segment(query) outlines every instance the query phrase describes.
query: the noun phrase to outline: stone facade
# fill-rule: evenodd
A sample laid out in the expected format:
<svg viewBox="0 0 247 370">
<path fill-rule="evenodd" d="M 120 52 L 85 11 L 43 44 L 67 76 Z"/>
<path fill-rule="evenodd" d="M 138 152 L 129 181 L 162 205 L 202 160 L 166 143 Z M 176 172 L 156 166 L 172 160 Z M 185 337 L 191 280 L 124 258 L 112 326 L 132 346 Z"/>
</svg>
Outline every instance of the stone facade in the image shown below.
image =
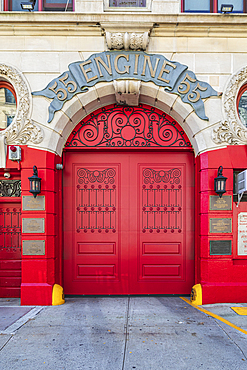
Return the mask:
<svg viewBox="0 0 247 370">
<path fill-rule="evenodd" d="M 239 15 L 235 15 L 230 18 L 222 15 L 214 15 L 183 14 L 177 15 L 135 14 L 97 13 L 97 22 L 94 15 L 88 14 L 82 15 L 74 13 L 60 14 L 28 13 L 0 13 L 0 21 L 4 27 L 0 33 L 0 56 L 2 63 L 12 66 L 26 79 L 30 91 L 41 90 L 55 77 L 65 71 L 70 63 L 85 59 L 94 53 L 107 50 L 107 45 L 105 34 L 114 30 L 127 32 L 138 35 L 149 35 L 145 48 L 147 53 L 160 53 L 172 61 L 177 61 L 188 66 L 196 74 L 197 78 L 210 84 L 220 93 L 224 93 L 232 76 L 245 66 L 247 51 L 247 45 L 245 37 L 245 31 L 247 24 L 246 17 Z M 204 121 L 195 116 L 189 105 L 181 103 L 181 99 L 175 96 L 171 96 L 153 84 L 143 83 L 140 92 L 140 101 L 166 109 L 182 126 L 191 140 L 195 143 L 195 150 L 196 154 L 224 145 L 222 140 L 214 139 L 219 123 L 223 122 L 227 113 L 221 97 L 210 98 L 205 102 L 206 113 L 209 118 L 209 123 Z M 110 103 L 114 102 L 114 89 L 111 83 L 102 83 L 91 88 L 88 93 L 76 97 L 70 102 L 65 105 L 62 111 L 58 113 L 51 124 L 47 124 L 47 118 L 49 101 L 41 97 L 29 97 L 29 103 L 31 107 L 31 118 L 34 123 L 41 127 L 44 133 L 43 140 L 38 144 L 29 141 L 31 146 L 46 148 L 58 154 L 55 143 L 61 140 L 65 141 L 70 130 L 64 126 L 65 131 L 55 129 L 55 123 L 61 115 L 72 117 L 75 125 L 83 117 L 76 113 L 75 109 L 81 110 L 82 104 L 87 114 L 94 109 L 93 99 L 88 97 L 94 95 L 97 106 L 105 104 L 105 97 L 108 97 Z M 89 110 L 86 106 L 89 100 L 90 104 Z M 119 28 L 116 24 L 125 25 Z M 50 140 L 51 134 L 55 139 Z"/>
<path fill-rule="evenodd" d="M 220 259 L 215 263 L 216 257 L 209 256 L 209 245 L 210 233 L 208 229 L 209 219 L 212 215 L 208 205 L 209 196 L 214 194 L 213 182 L 218 166 L 227 167 L 228 195 L 233 195 L 233 169 L 247 169 L 245 146 L 247 139 L 247 130 L 241 123 L 237 112 L 236 101 L 239 90 L 247 81 L 247 19 L 244 15 L 200 14 L 180 14 L 180 1 L 148 0 L 146 9 L 111 10 L 107 1 L 88 1 L 80 0 L 75 3 L 75 12 L 57 13 L 0 12 L 0 80 L 10 82 L 15 89 L 17 97 L 17 113 L 13 122 L 7 129 L 0 132 L 1 177 L 7 168 L 21 172 L 23 196 L 29 195 L 28 177 L 32 168 L 35 153 L 39 153 L 36 165 L 42 168 L 44 183 L 42 195 L 46 196 L 48 207 L 41 216 L 47 218 L 50 229 L 40 238 L 45 239 L 47 255 L 39 260 L 26 255 L 22 282 L 23 304 L 51 304 L 51 292 L 53 284 L 62 282 L 61 273 L 57 273 L 56 261 L 62 261 L 62 243 L 56 246 L 62 231 L 55 218 L 55 213 L 62 212 L 58 205 L 60 200 L 56 186 L 61 176 L 55 172 L 56 164 L 61 164 L 63 151 L 68 137 L 79 122 L 95 110 L 122 101 L 121 94 L 125 95 L 130 105 L 145 104 L 159 109 L 176 120 L 190 141 L 195 157 L 196 206 L 196 253 L 195 257 L 196 283 L 206 283 L 202 291 L 206 302 L 225 300 L 233 285 L 240 286 L 238 296 L 240 302 L 247 290 L 247 282 L 241 278 L 246 275 L 246 257 L 240 264 L 234 232 L 227 236 L 232 241 L 234 256 L 229 258 L 227 268 Z M 209 83 L 219 94 L 204 99 L 205 113 L 209 120 L 200 119 L 191 105 L 183 102 L 179 94 L 172 94 L 152 82 L 137 82 L 132 80 L 99 82 L 84 92 L 77 93 L 56 112 L 53 119 L 48 123 L 50 99 L 43 96 L 32 96 L 31 92 L 42 90 L 53 80 L 68 70 L 69 65 L 77 61 L 85 61 L 94 54 L 109 51 L 140 51 L 149 54 L 160 54 L 173 63 L 179 62 L 195 73 L 198 80 Z M 23 146 L 25 160 L 19 164 L 4 157 L 6 144 Z M 230 284 L 221 281 L 217 290 L 224 291 L 219 298 L 210 298 L 217 279 L 217 270 L 231 268 L 232 277 L 223 277 Z M 236 229 L 237 211 L 234 203 L 234 210 L 228 210 Z M 43 271 L 42 281 L 35 275 L 39 268 Z M 241 211 L 247 212 L 246 205 L 240 204 Z M 216 164 L 213 152 L 219 154 Z M 33 270 L 33 275 L 29 278 L 27 271 Z M 28 215 L 33 218 L 37 216 L 35 212 Z M 221 282 L 225 288 L 220 289 Z"/>
</svg>

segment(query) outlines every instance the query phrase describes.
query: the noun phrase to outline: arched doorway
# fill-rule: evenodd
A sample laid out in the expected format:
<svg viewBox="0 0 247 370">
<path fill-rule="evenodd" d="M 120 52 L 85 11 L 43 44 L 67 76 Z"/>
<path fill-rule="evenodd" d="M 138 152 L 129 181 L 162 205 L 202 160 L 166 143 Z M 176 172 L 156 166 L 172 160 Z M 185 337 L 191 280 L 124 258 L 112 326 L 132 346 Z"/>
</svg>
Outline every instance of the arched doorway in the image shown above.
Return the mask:
<svg viewBox="0 0 247 370">
<path fill-rule="evenodd" d="M 112 105 L 96 111 L 88 116 L 79 123 L 68 138 L 64 155 L 65 168 L 64 173 L 64 288 L 65 294 L 185 294 L 190 292 L 194 282 L 194 174 L 193 169 L 194 157 L 191 145 L 181 127 L 169 116 L 157 109 L 142 105 L 134 108 Z"/>
</svg>

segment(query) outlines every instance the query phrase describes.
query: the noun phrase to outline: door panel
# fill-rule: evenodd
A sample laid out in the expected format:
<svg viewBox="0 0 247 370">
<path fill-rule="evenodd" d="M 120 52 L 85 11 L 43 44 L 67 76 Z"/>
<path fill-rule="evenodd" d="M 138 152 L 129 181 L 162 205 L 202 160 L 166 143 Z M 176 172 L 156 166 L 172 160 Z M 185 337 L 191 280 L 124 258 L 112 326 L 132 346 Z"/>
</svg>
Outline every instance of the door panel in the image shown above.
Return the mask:
<svg viewBox="0 0 247 370">
<path fill-rule="evenodd" d="M 194 282 L 193 243 L 193 178 L 192 167 L 193 155 L 189 152 L 178 153 L 156 152 L 88 152 L 66 152 L 66 169 L 64 173 L 64 288 L 66 294 L 148 294 L 189 293 Z"/>
</svg>

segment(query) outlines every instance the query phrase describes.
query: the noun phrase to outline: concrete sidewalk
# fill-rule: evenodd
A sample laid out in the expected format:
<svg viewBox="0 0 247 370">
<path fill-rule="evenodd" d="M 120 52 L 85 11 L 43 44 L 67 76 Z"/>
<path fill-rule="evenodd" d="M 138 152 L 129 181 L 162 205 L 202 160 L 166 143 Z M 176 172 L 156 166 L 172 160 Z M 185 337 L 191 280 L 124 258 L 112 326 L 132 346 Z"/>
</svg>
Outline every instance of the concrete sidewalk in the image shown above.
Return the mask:
<svg viewBox="0 0 247 370">
<path fill-rule="evenodd" d="M 19 307 L 19 300 L 12 300 L 0 299 L 0 308 L 5 307 L 5 327 L 6 325 L 6 308 L 16 308 L 20 315 L 15 324 L 22 319 L 23 324 L 10 335 L 6 332 L 13 324 L 4 329 L 5 333 L 0 335 L 0 370 L 28 369 L 32 370 L 47 369 L 57 369 L 132 370 L 187 369 L 191 370 L 202 369 L 247 369 L 247 335 L 223 323 L 191 306 L 178 297 L 156 296 L 158 297 L 99 297 L 67 298 L 65 305 L 49 307 Z M 230 307 L 239 305 L 211 305 L 204 306 L 207 310 L 216 311 L 231 320 L 235 321 L 238 326 L 247 329 L 246 316 L 238 316 Z M 23 309 L 30 311 L 23 314 Z M 10 317 L 14 310 L 10 310 Z"/>
</svg>

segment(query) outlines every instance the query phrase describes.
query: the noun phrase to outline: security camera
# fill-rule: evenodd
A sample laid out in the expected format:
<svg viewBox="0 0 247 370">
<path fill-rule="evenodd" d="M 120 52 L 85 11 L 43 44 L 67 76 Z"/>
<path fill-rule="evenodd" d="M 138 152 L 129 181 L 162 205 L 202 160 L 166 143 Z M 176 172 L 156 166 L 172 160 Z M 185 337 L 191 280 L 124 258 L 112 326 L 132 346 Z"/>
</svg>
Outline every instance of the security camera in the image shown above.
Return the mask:
<svg viewBox="0 0 247 370">
<path fill-rule="evenodd" d="M 5 172 L 4 175 L 5 178 L 9 179 L 11 176 L 9 172 Z"/>
</svg>

